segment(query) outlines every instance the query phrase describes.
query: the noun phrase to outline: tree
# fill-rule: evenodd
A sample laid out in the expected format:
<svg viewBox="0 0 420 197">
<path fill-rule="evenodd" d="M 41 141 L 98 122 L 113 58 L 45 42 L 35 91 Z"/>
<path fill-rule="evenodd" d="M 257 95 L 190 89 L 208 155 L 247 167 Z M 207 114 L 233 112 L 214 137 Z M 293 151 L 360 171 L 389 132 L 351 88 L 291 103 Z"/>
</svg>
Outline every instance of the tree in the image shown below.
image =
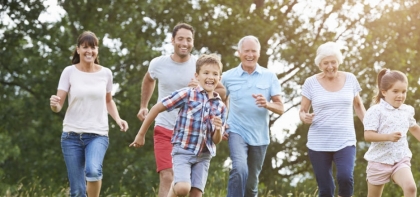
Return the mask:
<svg viewBox="0 0 420 197">
<path fill-rule="evenodd" d="M 3 19 L 0 24 L 1 39 L 0 57 L 1 110 L 0 139 L 5 139 L 1 145 L 0 169 L 1 181 L 0 192 L 5 193 L 6 188 L 16 193 L 28 189 L 17 186 L 38 183 L 51 193 L 62 192 L 68 188 L 64 163 L 61 154 L 59 138 L 65 109 L 57 114 L 51 112 L 48 105 L 50 95 L 55 94 L 59 77 L 63 69 L 70 64 L 70 56 L 75 47 L 77 36 L 85 30 L 91 30 L 100 38 L 101 44 L 99 53 L 101 64 L 112 69 L 114 75 L 114 82 L 119 85 L 114 96 L 122 118 L 126 119 L 131 126 L 127 134 L 119 133 L 114 123 L 110 121 L 110 145 L 104 163 L 103 195 L 122 194 L 145 196 L 153 196 L 158 180 L 154 165 L 152 131 L 148 131 L 146 146 L 138 150 L 128 148 L 141 124 L 136 117 L 139 108 L 140 84 L 151 59 L 166 52 L 164 46 L 168 44 L 167 36 L 177 22 L 188 22 L 196 28 L 194 54 L 213 52 L 221 55 L 225 71 L 234 67 L 240 62 L 235 55 L 237 43 L 241 37 L 252 34 L 258 37 L 262 45 L 259 65 L 275 67 L 284 92 L 283 98 L 289 110 L 300 105 L 300 87 L 307 77 L 319 72 L 313 61 L 317 46 L 327 41 L 337 41 L 344 44 L 343 51 L 346 57 L 341 69 L 356 74 L 363 89 L 361 94 L 367 107 L 373 92 L 377 68 L 384 65 L 399 66 L 391 68 L 405 69 L 409 74 L 412 97 L 407 98 L 407 104 L 417 104 L 416 95 L 417 69 L 412 66 L 417 59 L 419 5 L 418 1 L 394 2 L 402 6 L 396 9 L 386 4 L 372 5 L 358 1 L 347 0 L 310 2 L 266 0 L 262 1 L 246 0 L 241 2 L 214 0 L 176 1 L 165 0 L 143 1 L 138 0 L 104 1 L 99 2 L 59 0 L 66 14 L 56 22 L 42 22 L 37 19 L 46 9 L 42 1 L 24 2 L 9 0 L 0 5 L 0 15 L 10 17 L 13 25 L 7 25 Z M 306 135 L 309 125 L 299 125 L 297 130 L 271 131 L 284 134 L 284 140 L 273 139 L 269 147 L 260 180 L 263 187 L 277 194 L 285 195 L 284 190 L 292 189 L 289 182 L 301 176 L 305 191 L 312 192 L 316 186 L 306 153 Z M 366 162 L 361 158 L 367 146 L 361 141 L 358 145 L 358 152 L 355 176 L 358 190 L 365 191 L 364 171 Z M 213 171 L 221 171 L 228 156 L 227 142 L 218 145 L 218 154 L 211 162 Z M 361 122 L 355 118 L 358 140 L 363 141 L 363 128 Z M 271 125 L 282 116 L 271 115 Z M 151 106 L 156 100 L 156 94 L 150 102 Z"/>
</svg>

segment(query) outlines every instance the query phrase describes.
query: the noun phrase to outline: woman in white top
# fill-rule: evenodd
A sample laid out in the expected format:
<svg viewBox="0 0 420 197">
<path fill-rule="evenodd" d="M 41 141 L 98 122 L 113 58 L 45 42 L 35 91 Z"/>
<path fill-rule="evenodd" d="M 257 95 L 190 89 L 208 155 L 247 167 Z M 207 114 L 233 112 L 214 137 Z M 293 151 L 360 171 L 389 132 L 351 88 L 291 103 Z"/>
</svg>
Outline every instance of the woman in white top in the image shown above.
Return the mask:
<svg viewBox="0 0 420 197">
<path fill-rule="evenodd" d="M 369 108 L 363 121 L 365 130 L 364 135 L 366 141 L 372 142 L 364 157 L 368 162 L 367 171 L 368 197 L 380 197 L 385 184 L 391 179 L 403 189 L 404 197 L 415 197 L 417 188 L 410 168 L 411 164 L 410 162 L 412 154 L 409 148 L 407 138 L 407 131 L 410 131 L 416 139 L 420 140 L 420 126 L 417 125 L 414 116 L 414 107 L 404 104 L 408 86 L 408 81 L 406 76 L 402 72 L 393 70 L 383 69 L 378 73 L 377 81 L 378 91 L 374 99 L 375 105 Z"/>
<path fill-rule="evenodd" d="M 98 54 L 98 39 L 94 33 L 87 31 L 78 36 L 77 47 L 73 54 L 72 65 L 65 68 L 61 75 L 56 96 L 52 95 L 50 99 L 50 105 L 53 112 L 60 112 L 68 94 L 68 106 L 63 123 L 63 132 L 61 138 L 61 146 L 67 168 L 68 176 L 70 184 L 70 196 L 90 196 L 99 196 L 101 187 L 102 173 L 102 163 L 109 143 L 108 136 L 108 112 L 119 126 L 121 130 L 125 132 L 128 128 L 127 122 L 121 119 L 111 94 L 113 81 L 111 70 L 99 65 Z"/>
<path fill-rule="evenodd" d="M 338 193 L 339 197 L 349 197 L 353 195 L 353 174 L 356 149 L 356 140 L 353 115 L 353 107 L 360 120 L 363 120 L 365 109 L 359 94 L 361 90 L 360 86 L 355 76 L 351 73 L 343 72 L 338 70 L 339 66 L 343 61 L 342 53 L 336 43 L 332 42 L 328 42 L 319 46 L 315 60 L 315 64 L 320 68 L 321 72 L 306 79 L 302 89 L 302 100 L 299 115 L 304 124 L 311 124 L 308 133 L 308 143 L 307 141 L 308 152 L 318 185 L 320 197 L 333 197 L 335 192 L 335 187 L 334 180 L 332 176 L 332 163 L 335 163 L 337 171 L 337 180 L 339 188 Z M 310 113 L 311 104 L 314 112 Z"/>
</svg>

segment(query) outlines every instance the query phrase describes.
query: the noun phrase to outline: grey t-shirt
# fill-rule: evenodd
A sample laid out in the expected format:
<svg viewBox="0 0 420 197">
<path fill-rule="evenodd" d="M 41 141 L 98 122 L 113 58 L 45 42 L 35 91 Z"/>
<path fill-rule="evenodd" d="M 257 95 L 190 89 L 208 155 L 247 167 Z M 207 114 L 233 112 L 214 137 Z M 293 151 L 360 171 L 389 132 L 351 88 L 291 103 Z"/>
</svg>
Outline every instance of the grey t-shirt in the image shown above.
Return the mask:
<svg viewBox="0 0 420 197">
<path fill-rule="evenodd" d="M 150 75 L 153 79 L 158 81 L 158 103 L 163 98 L 169 95 L 173 92 L 179 89 L 187 87 L 192 78 L 195 78 L 196 64 L 197 57 L 192 56 L 187 62 L 180 63 L 173 61 L 170 56 L 160 56 L 152 60 L 149 66 L 148 71 Z M 163 127 L 167 129 L 173 130 L 179 110 L 174 110 L 170 112 L 166 111 L 159 114 L 155 120 L 155 124 Z"/>
</svg>

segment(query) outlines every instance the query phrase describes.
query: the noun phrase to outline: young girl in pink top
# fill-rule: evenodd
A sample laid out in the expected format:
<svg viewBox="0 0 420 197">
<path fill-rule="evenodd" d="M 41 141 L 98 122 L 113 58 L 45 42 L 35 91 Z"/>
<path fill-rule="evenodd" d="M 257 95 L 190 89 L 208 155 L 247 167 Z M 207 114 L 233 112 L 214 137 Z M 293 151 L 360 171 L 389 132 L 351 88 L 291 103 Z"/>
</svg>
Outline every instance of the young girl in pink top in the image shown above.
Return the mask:
<svg viewBox="0 0 420 197">
<path fill-rule="evenodd" d="M 410 168 L 411 164 L 410 162 L 412 154 L 408 146 L 407 135 L 407 131 L 410 131 L 413 136 L 420 141 L 420 126 L 417 125 L 414 116 L 414 107 L 404 104 L 406 98 L 408 83 L 407 77 L 402 72 L 388 69 L 382 69 L 379 73 L 377 77 L 378 92 L 374 99 L 375 105 L 369 108 L 366 113 L 363 121 L 365 130 L 364 135 L 366 141 L 372 142 L 364 157 L 368 162 L 367 171 L 368 197 L 380 197 L 385 184 L 391 179 L 402 188 L 405 197 L 415 197 L 417 188 Z"/>
</svg>

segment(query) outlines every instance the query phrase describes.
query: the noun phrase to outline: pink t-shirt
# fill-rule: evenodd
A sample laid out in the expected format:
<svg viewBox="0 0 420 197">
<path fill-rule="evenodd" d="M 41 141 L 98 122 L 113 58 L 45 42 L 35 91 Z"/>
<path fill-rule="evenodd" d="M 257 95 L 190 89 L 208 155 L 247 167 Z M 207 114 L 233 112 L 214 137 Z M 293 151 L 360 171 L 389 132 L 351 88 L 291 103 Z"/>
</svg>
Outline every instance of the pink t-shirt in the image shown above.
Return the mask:
<svg viewBox="0 0 420 197">
<path fill-rule="evenodd" d="M 89 133 L 93 133 L 101 135 L 108 135 L 109 126 L 108 125 L 108 113 L 106 105 L 106 94 L 112 91 L 112 86 L 113 82 L 112 73 L 110 69 L 103 67 L 99 71 L 92 73 L 84 72 L 79 70 L 73 65 L 65 68 L 61 75 L 58 87 L 58 90 L 62 90 L 68 92 L 68 106 L 63 123 L 63 132 Z"/>
</svg>

